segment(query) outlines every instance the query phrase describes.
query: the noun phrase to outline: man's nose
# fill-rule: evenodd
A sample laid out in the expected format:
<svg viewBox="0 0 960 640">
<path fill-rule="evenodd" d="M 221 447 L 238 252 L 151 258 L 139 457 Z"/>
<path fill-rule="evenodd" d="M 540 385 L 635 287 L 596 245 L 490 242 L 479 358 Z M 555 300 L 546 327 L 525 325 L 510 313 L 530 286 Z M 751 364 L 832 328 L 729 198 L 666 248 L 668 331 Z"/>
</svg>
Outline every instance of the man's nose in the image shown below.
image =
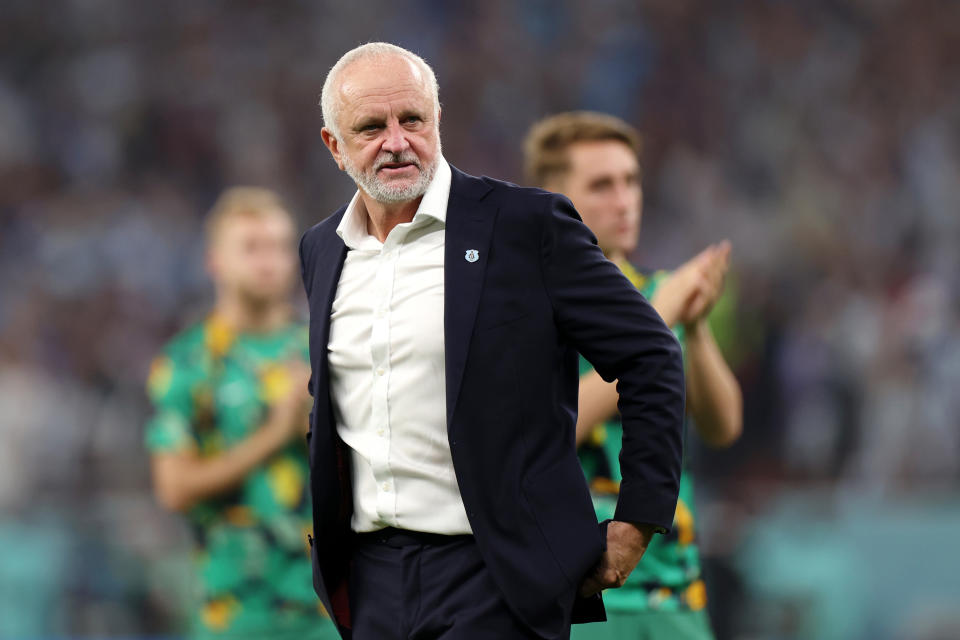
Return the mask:
<svg viewBox="0 0 960 640">
<path fill-rule="evenodd" d="M 637 206 L 637 196 L 634 189 L 627 185 L 618 185 L 615 191 L 614 201 L 618 215 L 625 215 L 633 208 Z"/>
<path fill-rule="evenodd" d="M 386 137 L 382 146 L 383 150 L 393 153 L 401 153 L 410 147 L 409 143 L 406 137 L 406 133 L 397 120 L 395 120 L 387 124 L 385 132 Z"/>
</svg>

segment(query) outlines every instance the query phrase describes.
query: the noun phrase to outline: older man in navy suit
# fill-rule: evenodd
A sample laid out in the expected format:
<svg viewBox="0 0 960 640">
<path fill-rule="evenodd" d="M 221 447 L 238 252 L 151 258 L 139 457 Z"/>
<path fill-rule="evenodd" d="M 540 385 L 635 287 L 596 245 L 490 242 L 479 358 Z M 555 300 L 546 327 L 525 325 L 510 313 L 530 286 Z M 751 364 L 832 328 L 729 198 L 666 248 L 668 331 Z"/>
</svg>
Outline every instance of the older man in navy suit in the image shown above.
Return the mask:
<svg viewBox="0 0 960 640">
<path fill-rule="evenodd" d="M 346 53 L 331 70 L 322 90 L 323 140 L 337 163 L 357 184 L 357 193 L 347 205 L 303 234 L 300 247 L 303 278 L 310 305 L 311 394 L 310 460 L 315 537 L 311 540 L 315 588 L 345 637 L 357 640 L 568 638 L 571 623 L 604 620 L 600 590 L 620 586 L 641 557 L 652 535 L 672 526 L 680 476 L 683 372 L 679 345 L 655 311 L 601 251 L 567 198 L 463 173 L 446 163 L 440 152 L 438 88 L 433 71 L 419 56 L 393 45 L 373 42 Z M 624 434 L 621 458 L 623 480 L 615 519 L 598 525 L 575 452 L 574 439 L 580 352 L 608 382 L 617 379 Z"/>
</svg>

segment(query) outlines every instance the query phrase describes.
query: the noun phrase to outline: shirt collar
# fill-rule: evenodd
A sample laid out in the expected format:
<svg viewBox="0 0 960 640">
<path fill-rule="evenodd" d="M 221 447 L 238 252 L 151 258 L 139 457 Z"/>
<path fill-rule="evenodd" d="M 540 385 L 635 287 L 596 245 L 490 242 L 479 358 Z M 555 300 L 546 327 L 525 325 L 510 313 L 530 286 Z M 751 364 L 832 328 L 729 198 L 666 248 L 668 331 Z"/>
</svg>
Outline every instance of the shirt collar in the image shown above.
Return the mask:
<svg viewBox="0 0 960 640">
<path fill-rule="evenodd" d="M 439 155 L 435 174 L 422 198 L 413 219 L 414 224 L 421 221 L 426 217 L 430 217 L 445 225 L 452 175 L 449 165 L 443 157 Z M 358 190 L 351 200 L 337 228 L 336 232 L 350 249 L 364 248 L 371 240 L 377 241 L 366 231 L 366 215 Z"/>
</svg>

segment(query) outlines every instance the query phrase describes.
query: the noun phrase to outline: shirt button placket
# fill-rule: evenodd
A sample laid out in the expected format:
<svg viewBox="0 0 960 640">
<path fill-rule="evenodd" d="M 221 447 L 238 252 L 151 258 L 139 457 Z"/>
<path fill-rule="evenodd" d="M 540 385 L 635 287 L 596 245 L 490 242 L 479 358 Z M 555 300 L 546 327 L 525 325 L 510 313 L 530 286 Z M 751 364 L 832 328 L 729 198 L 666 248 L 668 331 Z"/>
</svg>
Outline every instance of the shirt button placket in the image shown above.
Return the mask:
<svg viewBox="0 0 960 640">
<path fill-rule="evenodd" d="M 386 521 L 392 523 L 396 521 L 396 511 L 395 494 L 392 490 L 393 484 L 389 462 L 390 457 L 389 374 L 390 312 L 395 281 L 397 250 L 393 245 L 394 238 L 390 237 L 385 244 L 378 261 L 371 340 L 371 360 L 373 365 L 374 391 L 372 419 L 375 427 L 378 442 L 374 448 L 378 454 L 375 461 L 372 460 L 375 477 L 378 482 L 377 509 L 378 515 Z"/>
</svg>

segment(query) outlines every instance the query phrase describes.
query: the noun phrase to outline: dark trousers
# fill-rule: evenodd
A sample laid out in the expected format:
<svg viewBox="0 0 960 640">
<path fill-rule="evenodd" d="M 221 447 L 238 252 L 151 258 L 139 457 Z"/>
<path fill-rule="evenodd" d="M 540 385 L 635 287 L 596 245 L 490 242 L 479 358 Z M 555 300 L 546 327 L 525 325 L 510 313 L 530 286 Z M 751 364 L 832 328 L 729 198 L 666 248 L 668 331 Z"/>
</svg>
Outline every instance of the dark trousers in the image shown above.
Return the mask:
<svg viewBox="0 0 960 640">
<path fill-rule="evenodd" d="M 355 540 L 349 592 L 353 626 L 352 640 L 534 640 L 540 637 L 527 628 L 510 610 L 489 573 L 471 536 L 442 536 L 389 530 L 358 535 Z M 569 638 L 569 630 L 558 640 Z"/>
</svg>

